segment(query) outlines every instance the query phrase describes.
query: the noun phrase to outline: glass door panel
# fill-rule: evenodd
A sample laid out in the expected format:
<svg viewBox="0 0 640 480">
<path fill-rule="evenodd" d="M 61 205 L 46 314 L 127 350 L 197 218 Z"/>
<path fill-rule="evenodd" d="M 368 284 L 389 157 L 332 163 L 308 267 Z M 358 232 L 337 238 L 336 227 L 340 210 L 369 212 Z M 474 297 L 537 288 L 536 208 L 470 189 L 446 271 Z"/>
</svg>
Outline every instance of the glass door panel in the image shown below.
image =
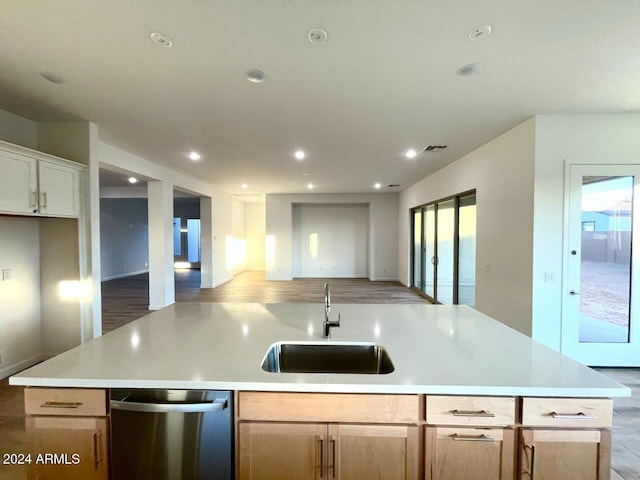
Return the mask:
<svg viewBox="0 0 640 480">
<path fill-rule="evenodd" d="M 422 291 L 424 286 L 422 278 L 423 250 L 422 242 L 423 237 L 422 228 L 422 212 L 420 209 L 413 212 L 413 236 L 414 234 L 413 243 L 413 281 L 412 285 Z"/>
<path fill-rule="evenodd" d="M 437 203 L 437 255 L 436 259 L 437 295 L 437 299 L 440 303 L 447 304 L 453 304 L 454 298 L 454 277 L 455 259 L 454 255 L 455 251 L 454 239 L 455 233 L 455 201 L 452 199 Z"/>
<path fill-rule="evenodd" d="M 476 194 L 459 198 L 458 223 L 458 304 L 462 304 L 471 306 L 475 306 L 476 264 Z"/>
<path fill-rule="evenodd" d="M 581 194 L 581 218 L 579 290 L 573 294 L 579 296 L 579 341 L 601 343 L 628 343 L 630 328 L 631 254 L 633 188 L 634 178 L 630 176 L 619 176 L 603 177 L 583 176 Z"/>
<path fill-rule="evenodd" d="M 638 198 L 635 194 L 640 173 L 640 165 L 604 165 L 574 164 L 569 166 L 566 188 L 568 203 L 566 226 L 567 230 L 567 245 L 565 254 L 566 278 L 563 288 L 562 352 L 583 363 L 594 366 L 640 366 L 640 331 L 634 323 L 639 297 L 640 251 L 632 246 L 640 244 L 638 219 L 636 214 Z"/>
<path fill-rule="evenodd" d="M 435 205 L 429 205 L 423 209 L 424 215 L 424 287 L 422 291 L 431 298 L 435 298 L 436 294 L 434 286 L 435 278 L 435 264 L 436 260 L 435 243 L 436 230 L 435 209 Z"/>
</svg>

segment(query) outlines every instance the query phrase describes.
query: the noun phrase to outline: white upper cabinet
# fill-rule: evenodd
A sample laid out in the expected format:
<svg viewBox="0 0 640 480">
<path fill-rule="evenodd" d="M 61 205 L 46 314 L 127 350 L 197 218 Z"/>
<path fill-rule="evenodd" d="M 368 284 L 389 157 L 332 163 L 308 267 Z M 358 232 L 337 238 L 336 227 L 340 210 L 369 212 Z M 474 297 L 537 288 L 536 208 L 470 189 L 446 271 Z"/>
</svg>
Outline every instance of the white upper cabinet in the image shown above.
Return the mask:
<svg viewBox="0 0 640 480">
<path fill-rule="evenodd" d="M 42 160 L 39 163 L 38 173 L 39 179 L 39 211 L 42 215 L 51 216 L 66 216 L 77 217 L 79 213 L 79 169 Z"/>
<path fill-rule="evenodd" d="M 0 149 L 0 211 L 24 214 L 32 214 L 37 212 L 37 199 L 36 195 L 37 187 L 37 160 L 33 158 L 17 154 Z"/>
<path fill-rule="evenodd" d="M 84 166 L 35 151 L 0 142 L 0 213 L 60 217 L 79 217 L 80 189 L 80 173 Z"/>
</svg>

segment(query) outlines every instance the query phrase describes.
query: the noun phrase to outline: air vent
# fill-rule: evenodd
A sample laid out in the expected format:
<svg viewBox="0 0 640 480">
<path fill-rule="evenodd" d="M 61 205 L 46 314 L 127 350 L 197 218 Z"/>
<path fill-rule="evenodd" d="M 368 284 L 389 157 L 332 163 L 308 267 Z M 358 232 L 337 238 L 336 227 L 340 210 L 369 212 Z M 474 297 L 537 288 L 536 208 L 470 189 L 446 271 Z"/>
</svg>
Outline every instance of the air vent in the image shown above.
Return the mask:
<svg viewBox="0 0 640 480">
<path fill-rule="evenodd" d="M 435 152 L 447 148 L 447 146 L 437 145 L 429 145 L 431 146 L 427 146 L 423 151 L 424 152 Z"/>
<path fill-rule="evenodd" d="M 389 184 L 388 186 L 389 188 L 400 187 L 400 184 Z"/>
</svg>

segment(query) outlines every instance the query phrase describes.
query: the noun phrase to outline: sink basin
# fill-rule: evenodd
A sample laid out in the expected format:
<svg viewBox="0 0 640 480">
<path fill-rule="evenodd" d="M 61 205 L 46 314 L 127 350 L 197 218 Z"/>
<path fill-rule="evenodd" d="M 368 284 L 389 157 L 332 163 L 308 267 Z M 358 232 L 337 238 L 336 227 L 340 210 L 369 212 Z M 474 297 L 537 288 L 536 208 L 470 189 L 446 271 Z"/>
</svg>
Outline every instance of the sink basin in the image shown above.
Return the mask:
<svg viewBox="0 0 640 480">
<path fill-rule="evenodd" d="M 317 343 L 301 342 L 279 342 L 272 345 L 266 353 L 262 365 L 262 369 L 268 372 L 295 373 L 330 373 L 353 374 L 387 374 L 394 371 L 394 366 L 388 353 L 382 346 L 372 343 L 356 343 L 334 342 Z"/>
</svg>

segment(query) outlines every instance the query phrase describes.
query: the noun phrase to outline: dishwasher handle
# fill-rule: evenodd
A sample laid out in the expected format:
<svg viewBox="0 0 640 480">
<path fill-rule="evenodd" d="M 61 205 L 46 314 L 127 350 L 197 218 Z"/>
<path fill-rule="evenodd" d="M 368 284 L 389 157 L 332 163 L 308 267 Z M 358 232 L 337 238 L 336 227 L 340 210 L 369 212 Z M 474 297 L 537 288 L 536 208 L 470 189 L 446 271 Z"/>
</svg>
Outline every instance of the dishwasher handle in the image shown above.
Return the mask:
<svg viewBox="0 0 640 480">
<path fill-rule="evenodd" d="M 227 399 L 216 399 L 212 402 L 194 403 L 153 403 L 137 402 L 122 400 L 110 400 L 111 409 L 137 412 L 154 413 L 187 413 L 210 412 L 223 411 L 228 405 Z"/>
</svg>

